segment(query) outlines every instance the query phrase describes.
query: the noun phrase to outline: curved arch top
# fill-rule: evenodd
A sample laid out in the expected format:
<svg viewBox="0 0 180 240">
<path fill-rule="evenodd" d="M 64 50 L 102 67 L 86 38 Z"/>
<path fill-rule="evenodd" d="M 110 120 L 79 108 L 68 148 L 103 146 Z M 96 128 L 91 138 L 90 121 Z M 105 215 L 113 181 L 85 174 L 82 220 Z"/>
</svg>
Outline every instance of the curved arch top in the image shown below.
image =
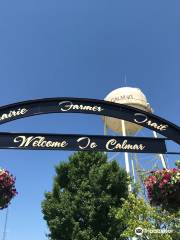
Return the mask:
<svg viewBox="0 0 180 240">
<path fill-rule="evenodd" d="M 158 116 L 144 111 L 133 107 L 121 104 L 113 103 L 102 100 L 81 98 L 61 97 L 59 98 L 50 98 L 33 100 L 20 102 L 0 107 L 0 124 L 3 124 L 7 122 L 16 120 L 22 118 L 28 117 L 36 115 L 52 113 L 80 113 L 102 115 L 112 117 L 125 120 L 140 125 L 157 132 L 171 140 L 175 141 L 176 143 L 180 144 L 180 127 Z"/>
</svg>

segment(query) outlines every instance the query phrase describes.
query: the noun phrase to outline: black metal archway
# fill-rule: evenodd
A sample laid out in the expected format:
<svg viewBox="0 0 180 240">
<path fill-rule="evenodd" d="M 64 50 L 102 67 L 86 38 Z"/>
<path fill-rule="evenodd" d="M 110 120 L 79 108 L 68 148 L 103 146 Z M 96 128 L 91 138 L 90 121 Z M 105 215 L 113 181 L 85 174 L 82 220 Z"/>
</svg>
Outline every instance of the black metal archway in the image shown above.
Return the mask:
<svg viewBox="0 0 180 240">
<path fill-rule="evenodd" d="M 157 139 L 153 138 L 131 137 L 125 137 L 103 136 L 95 135 L 59 134 L 26 133 L 0 133 L 0 149 L 21 149 L 44 150 L 91 150 L 103 151 L 126 152 L 157 153 L 167 153 L 165 141 L 170 140 L 180 144 L 180 127 L 156 115 L 143 111 L 139 109 L 121 104 L 112 103 L 106 101 L 93 99 L 75 98 L 61 97 L 63 98 L 53 98 L 33 100 L 16 103 L 0 107 L 0 124 L 2 124 L 22 118 L 43 114 L 56 113 L 78 113 L 93 114 L 107 116 L 125 120 L 142 126 L 155 131 L 166 137 Z"/>
</svg>

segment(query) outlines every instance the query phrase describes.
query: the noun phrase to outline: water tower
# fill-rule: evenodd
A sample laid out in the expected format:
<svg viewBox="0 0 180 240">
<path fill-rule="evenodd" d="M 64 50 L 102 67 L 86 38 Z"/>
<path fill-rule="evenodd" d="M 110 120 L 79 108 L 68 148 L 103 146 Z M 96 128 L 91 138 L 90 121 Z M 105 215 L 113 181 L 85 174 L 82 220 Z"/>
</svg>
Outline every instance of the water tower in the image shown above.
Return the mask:
<svg viewBox="0 0 180 240">
<path fill-rule="evenodd" d="M 130 87 L 122 87 L 116 89 L 112 91 L 106 96 L 104 100 L 107 101 L 113 102 L 130 106 L 149 112 L 152 112 L 152 109 L 149 104 L 146 97 L 142 91 L 138 88 Z M 138 133 L 142 130 L 143 127 L 133 123 L 127 121 L 114 118 L 110 117 L 105 117 L 104 115 L 103 119 L 105 127 L 105 129 L 110 129 L 115 132 L 118 133 L 123 136 L 132 136 Z M 129 156 L 127 152 L 125 152 L 124 155 L 125 161 L 125 165 L 127 173 L 130 174 Z M 161 161 L 164 168 L 166 168 L 166 163 L 163 155 L 159 153 L 159 157 Z M 133 159 L 131 159 L 132 171 L 133 176 L 135 179 L 134 167 L 134 163 Z M 157 138 L 157 134 L 153 130 L 153 134 L 155 138 Z M 136 156 L 134 153 L 134 159 L 135 157 Z M 130 189 L 131 191 L 131 187 L 130 185 Z M 137 159 L 136 162 L 137 164 Z"/>
<path fill-rule="evenodd" d="M 150 105 L 147 101 L 146 97 L 139 88 L 126 87 L 122 87 L 114 90 L 108 94 L 105 98 L 106 101 L 114 102 L 116 103 L 128 105 L 134 107 L 148 112 L 152 112 Z M 119 133 L 123 133 L 123 120 L 119 120 L 114 118 L 108 117 L 104 117 L 104 119 L 106 126 L 114 131 Z M 132 135 L 139 131 L 142 127 L 136 124 L 125 121 L 124 122 L 126 133 L 128 135 Z"/>
</svg>

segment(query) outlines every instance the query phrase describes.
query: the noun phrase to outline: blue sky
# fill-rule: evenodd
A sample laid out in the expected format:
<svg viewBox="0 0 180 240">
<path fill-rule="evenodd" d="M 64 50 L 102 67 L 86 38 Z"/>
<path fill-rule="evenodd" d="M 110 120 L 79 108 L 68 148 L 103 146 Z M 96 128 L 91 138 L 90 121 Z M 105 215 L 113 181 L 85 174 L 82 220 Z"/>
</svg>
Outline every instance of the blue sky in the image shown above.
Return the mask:
<svg viewBox="0 0 180 240">
<path fill-rule="evenodd" d="M 134 1 L 104 0 L 95 1 L 79 0 L 55 0 L 51 1 L 43 0 L 33 0 L 29 1 L 18 0 L 14 1 L 0 1 L 0 78 L 1 88 L 0 106 L 19 101 L 48 97 L 61 97 L 65 96 L 103 99 L 113 89 L 124 86 L 123 78 L 126 72 L 128 85 L 141 88 L 146 95 L 156 114 L 169 120 L 179 125 L 180 60 L 180 4 L 179 0 L 169 1 L 150 1 L 138 0 Z M 48 231 L 42 215 L 40 206 L 44 192 L 51 189 L 54 172 L 54 166 L 69 156 L 72 152 L 48 151 L 14 151 L 0 150 L 0 166 L 9 169 L 17 178 L 17 189 L 19 193 L 12 203 L 9 209 L 7 240 L 44 240 Z M 88 116 L 77 114 L 52 114 L 19 120 L 0 126 L 0 131 L 29 132 L 76 133 L 103 134 L 103 125 L 101 119 L 97 116 Z M 0 239 L 5 218 L 5 211 L 0 211 Z M 169 157 L 170 166 L 178 156 Z M 176 145 L 171 144 L 171 150 L 178 150 Z"/>
</svg>

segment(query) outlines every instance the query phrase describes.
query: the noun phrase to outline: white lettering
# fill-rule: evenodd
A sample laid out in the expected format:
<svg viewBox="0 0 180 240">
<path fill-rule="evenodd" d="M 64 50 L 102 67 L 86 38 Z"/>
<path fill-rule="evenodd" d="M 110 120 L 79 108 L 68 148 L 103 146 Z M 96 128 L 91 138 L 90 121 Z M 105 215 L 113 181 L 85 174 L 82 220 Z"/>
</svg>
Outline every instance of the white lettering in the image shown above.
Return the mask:
<svg viewBox="0 0 180 240">
<path fill-rule="evenodd" d="M 19 143 L 19 146 L 17 147 L 26 147 L 30 146 L 34 147 L 49 148 L 65 148 L 68 144 L 68 142 L 66 141 L 58 142 L 60 141 L 47 141 L 45 137 L 39 136 L 36 137 L 32 136 L 28 137 L 24 136 L 19 136 L 14 139 L 15 144 L 16 143 Z"/>
<path fill-rule="evenodd" d="M 79 104 L 81 105 L 75 104 L 71 103 L 73 102 L 67 101 L 63 101 L 59 103 L 59 104 L 61 111 L 66 112 L 72 110 L 83 110 L 87 111 L 100 112 L 104 110 L 105 109 L 101 108 L 101 106 L 91 106 L 85 105 Z"/>
<path fill-rule="evenodd" d="M 109 139 L 111 140 L 107 141 L 106 145 L 106 149 L 111 151 L 112 150 L 122 149 L 123 150 L 139 150 L 141 151 L 145 149 L 145 146 L 142 144 L 130 144 L 129 145 L 128 140 L 125 140 L 121 143 L 120 143 L 115 139 Z"/>
<path fill-rule="evenodd" d="M 83 142 L 85 141 L 85 144 L 83 145 L 79 145 L 80 150 L 81 149 L 85 149 L 89 147 L 92 149 L 97 147 L 97 144 L 95 142 L 91 142 L 91 139 L 88 137 L 82 137 L 78 139 L 77 138 L 77 142 L 83 144 L 80 142 L 84 141 Z"/>
<path fill-rule="evenodd" d="M 21 115 L 23 115 L 27 112 L 29 111 L 25 108 L 20 109 L 22 108 L 17 109 L 19 110 L 12 110 L 8 113 L 3 113 L 5 114 L 0 115 L 0 121 L 2 121 L 6 119 L 11 119 L 9 118 L 15 117 Z"/>
<path fill-rule="evenodd" d="M 168 126 L 169 125 L 159 124 L 159 125 L 155 122 L 151 121 L 153 120 L 148 119 L 148 118 L 145 114 L 139 113 L 135 113 L 134 116 L 135 116 L 134 121 L 135 122 L 139 124 L 143 123 L 147 123 L 145 124 L 153 128 L 158 130 L 163 131 L 167 130 Z"/>
</svg>

